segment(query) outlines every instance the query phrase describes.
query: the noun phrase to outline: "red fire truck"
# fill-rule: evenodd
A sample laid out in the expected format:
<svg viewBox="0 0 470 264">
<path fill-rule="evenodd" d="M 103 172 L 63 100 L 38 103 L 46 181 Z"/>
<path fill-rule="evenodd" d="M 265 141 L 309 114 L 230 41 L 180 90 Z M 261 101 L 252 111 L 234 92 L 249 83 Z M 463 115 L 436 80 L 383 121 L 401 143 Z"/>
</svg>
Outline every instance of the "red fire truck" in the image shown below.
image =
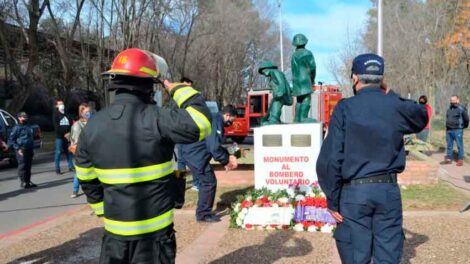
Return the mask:
<svg viewBox="0 0 470 264">
<path fill-rule="evenodd" d="M 270 90 L 261 90 L 257 91 L 252 91 L 248 92 L 247 100 L 245 105 L 236 106 L 237 110 L 237 117 L 231 126 L 226 128 L 224 135 L 239 143 L 244 141 L 243 140 L 248 136 L 252 135 L 254 128 L 261 125 L 261 119 L 267 114 L 270 101 L 272 97 Z M 338 101 L 342 98 L 342 94 L 339 90 L 339 86 L 333 85 L 316 85 L 311 88 L 313 88 L 311 109 L 309 113 L 309 117 L 314 118 L 324 124 L 324 129 L 328 126 L 331 114 Z M 293 106 L 284 106 L 282 111 L 281 120 L 282 123 L 292 123 L 294 118 L 295 110 L 295 97 Z"/>
</svg>

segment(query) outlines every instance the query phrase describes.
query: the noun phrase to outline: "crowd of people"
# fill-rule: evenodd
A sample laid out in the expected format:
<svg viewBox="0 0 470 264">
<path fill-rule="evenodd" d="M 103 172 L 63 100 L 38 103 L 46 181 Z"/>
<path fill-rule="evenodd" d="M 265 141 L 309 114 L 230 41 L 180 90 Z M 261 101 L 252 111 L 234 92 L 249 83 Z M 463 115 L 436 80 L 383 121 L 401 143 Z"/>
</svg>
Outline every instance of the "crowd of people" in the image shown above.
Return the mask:
<svg viewBox="0 0 470 264">
<path fill-rule="evenodd" d="M 231 105 L 224 106 L 219 113 L 211 114 L 202 95 L 192 87 L 192 81 L 186 78 L 177 83 L 172 83 L 165 77 L 157 55 L 143 50 L 133 48 L 122 51 L 114 60 L 110 70 L 103 75 L 110 80 L 108 89 L 117 94 L 111 105 L 92 116 L 92 109 L 85 103 L 79 104 L 79 119 L 74 121 L 66 114 L 64 100 L 56 100 L 53 118 L 55 133 L 55 173 L 61 175 L 61 157 L 65 155 L 69 171 L 74 173 L 71 198 L 77 198 L 80 185 L 95 215 L 103 217 L 105 233 L 101 250 L 100 263 L 174 263 L 176 252 L 176 240 L 173 225 L 174 209 L 182 208 L 186 189 L 186 171 L 188 166 L 193 176 L 193 188 L 199 192 L 195 220 L 204 223 L 212 223 L 221 220 L 213 211 L 217 180 L 210 162 L 213 158 L 228 170 L 237 169 L 238 159 L 222 146 L 225 126 L 230 126 L 237 116 L 236 109 Z M 397 173 L 401 173 L 405 168 L 404 135 L 415 133 L 418 139 L 428 142 L 431 125 L 432 109 L 426 96 L 421 96 L 417 102 L 402 99 L 383 83 L 384 59 L 374 54 L 361 54 L 353 60 L 351 79 L 355 96 L 340 101 L 333 112 L 328 134 L 321 148 L 316 167 L 319 182 L 326 195 L 330 212 L 338 224 L 334 237 L 343 263 L 352 263 L 353 258 L 365 264 L 372 259 L 378 263 L 398 263 L 402 255 L 403 241 L 402 214 L 400 192 L 397 183 Z M 20 111 L 17 124 L 12 130 L 7 144 L 0 142 L 2 148 L 14 148 L 18 162 L 18 173 L 21 188 L 29 189 L 38 186 L 31 181 L 31 169 L 34 152 L 33 130 L 28 122 L 28 115 Z M 443 164 L 451 164 L 453 160 L 453 146 L 455 140 L 458 150 L 456 165 L 462 167 L 464 158 L 463 131 L 469 124 L 467 109 L 461 104 L 458 95 L 450 97 L 450 106 L 446 113 L 446 132 L 447 152 Z M 162 85 L 172 99 L 169 107 L 158 107 L 151 103 L 154 84 Z M 175 171 L 173 166 L 175 160 L 178 165 Z"/>
</svg>

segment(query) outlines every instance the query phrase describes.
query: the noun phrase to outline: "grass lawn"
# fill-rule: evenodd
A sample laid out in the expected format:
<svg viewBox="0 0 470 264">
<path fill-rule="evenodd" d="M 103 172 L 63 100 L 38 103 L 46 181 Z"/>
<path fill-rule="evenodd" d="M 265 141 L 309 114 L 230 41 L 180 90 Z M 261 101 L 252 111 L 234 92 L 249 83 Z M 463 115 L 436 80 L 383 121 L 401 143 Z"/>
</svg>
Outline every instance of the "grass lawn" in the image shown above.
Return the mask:
<svg viewBox="0 0 470 264">
<path fill-rule="evenodd" d="M 461 192 L 458 191 L 446 183 L 440 182 L 436 185 L 417 185 L 407 186 L 406 188 L 402 187 L 401 194 L 402 192 L 403 206 L 403 210 L 455 210 L 459 209 L 470 200 L 470 198 Z"/>
</svg>

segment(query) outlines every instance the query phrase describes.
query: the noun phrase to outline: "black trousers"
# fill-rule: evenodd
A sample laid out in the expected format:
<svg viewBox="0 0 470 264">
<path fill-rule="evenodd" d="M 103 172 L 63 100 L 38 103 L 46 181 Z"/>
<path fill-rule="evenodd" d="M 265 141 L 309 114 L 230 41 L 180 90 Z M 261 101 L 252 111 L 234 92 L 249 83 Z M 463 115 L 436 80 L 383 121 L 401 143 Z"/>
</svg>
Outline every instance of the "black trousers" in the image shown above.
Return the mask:
<svg viewBox="0 0 470 264">
<path fill-rule="evenodd" d="M 26 183 L 30 183 L 31 177 L 31 170 L 34 153 L 32 149 L 27 149 L 23 150 L 23 155 L 19 155 L 17 151 L 16 156 L 18 163 L 18 175 L 20 179 L 20 181 Z"/>
<path fill-rule="evenodd" d="M 102 245 L 100 260 L 99 264 L 169 264 L 175 263 L 176 251 L 176 243 L 175 232 L 171 226 L 167 231 L 162 234 L 154 237 L 144 238 L 137 240 L 126 241 L 117 239 L 107 234 L 104 235 Z"/>
<path fill-rule="evenodd" d="M 201 220 L 205 217 L 212 214 L 212 211 L 215 199 L 216 192 L 217 186 L 217 180 L 213 170 L 210 164 L 210 159 L 203 162 L 192 159 L 187 159 L 187 165 L 190 169 L 192 174 L 197 176 L 199 178 L 200 184 L 198 195 L 198 200 L 196 212 L 196 216 L 197 220 Z"/>
</svg>

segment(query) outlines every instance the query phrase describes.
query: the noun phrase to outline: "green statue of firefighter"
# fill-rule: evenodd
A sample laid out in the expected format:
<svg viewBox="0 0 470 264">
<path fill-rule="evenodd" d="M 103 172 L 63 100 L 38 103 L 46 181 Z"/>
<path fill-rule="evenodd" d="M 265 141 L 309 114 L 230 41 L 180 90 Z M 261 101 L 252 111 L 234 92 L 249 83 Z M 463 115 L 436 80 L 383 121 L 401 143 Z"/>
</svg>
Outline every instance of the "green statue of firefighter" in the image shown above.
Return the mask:
<svg viewBox="0 0 470 264">
<path fill-rule="evenodd" d="M 258 70 L 258 72 L 268 78 L 268 85 L 272 92 L 272 99 L 269 108 L 269 112 L 267 116 L 262 120 L 262 125 L 275 124 L 279 124 L 283 105 L 292 106 L 292 101 L 291 90 L 288 82 L 285 76 L 272 62 L 266 61 L 261 64 Z"/>
<path fill-rule="evenodd" d="M 316 72 L 316 66 L 314 57 L 311 51 L 304 48 L 309 40 L 302 34 L 295 34 L 292 44 L 296 47 L 296 50 L 292 56 L 291 60 L 291 64 L 293 83 L 292 95 L 296 97 L 295 117 L 293 122 L 298 123 L 314 122 L 316 120 L 308 118 L 308 114 L 310 110 L 311 102 L 312 85 L 314 84 Z"/>
</svg>

